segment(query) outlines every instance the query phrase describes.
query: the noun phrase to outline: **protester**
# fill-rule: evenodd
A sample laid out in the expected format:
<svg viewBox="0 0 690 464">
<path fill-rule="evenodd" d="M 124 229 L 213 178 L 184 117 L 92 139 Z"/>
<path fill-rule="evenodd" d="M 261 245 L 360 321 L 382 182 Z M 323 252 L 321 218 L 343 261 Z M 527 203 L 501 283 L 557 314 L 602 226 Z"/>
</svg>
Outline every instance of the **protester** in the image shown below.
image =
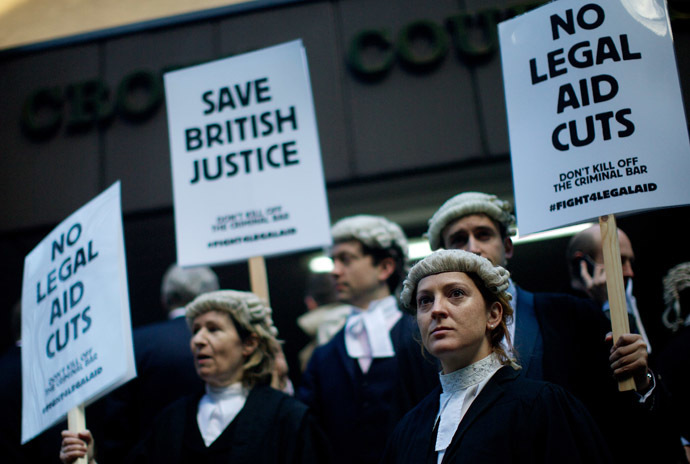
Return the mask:
<svg viewBox="0 0 690 464">
<path fill-rule="evenodd" d="M 605 315 L 610 319 L 610 312 L 602 246 L 601 227 L 596 224 L 576 234 L 570 239 L 567 249 L 568 268 L 570 276 L 570 285 L 573 290 L 593 300 L 603 310 Z M 632 293 L 634 272 L 633 267 L 635 256 L 631 242 L 627 235 L 622 229 L 618 228 L 619 249 L 621 258 L 621 265 L 626 297 L 626 304 L 630 322 L 631 333 L 639 333 L 647 346 L 648 354 L 653 351 L 637 306 L 636 300 Z"/>
<path fill-rule="evenodd" d="M 190 331 L 185 319 L 185 306 L 201 294 L 220 289 L 218 278 L 212 269 L 205 266 L 183 268 L 172 263 L 163 275 L 160 291 L 160 297 L 167 319 L 163 321 L 135 328 L 133 332 L 133 340 L 137 377 L 107 397 L 105 403 L 105 428 L 99 441 L 103 463 L 121 464 L 125 453 L 135 445 L 151 426 L 155 417 L 168 405 L 181 397 L 203 391 L 204 385 L 194 369 L 193 356 L 189 349 Z"/>
<path fill-rule="evenodd" d="M 22 394 L 21 387 L 21 364 L 20 337 L 21 303 L 17 302 L 12 308 L 11 323 L 12 346 L 0 356 L 0 364 L 3 374 L 0 378 L 0 403 L 3 407 L 4 419 L 0 425 L 0 456 L 3 456 L 3 462 L 14 463 L 21 463 L 24 459 L 25 452 L 20 445 L 21 441 Z"/>
<path fill-rule="evenodd" d="M 690 399 L 687 394 L 690 390 L 690 261 L 678 265 L 669 270 L 663 280 L 664 298 L 666 309 L 663 315 L 663 321 L 666 326 L 673 331 L 674 335 L 656 359 L 660 375 L 663 377 L 671 395 L 673 408 L 687 459 L 690 463 Z"/>
<path fill-rule="evenodd" d="M 269 386 L 273 369 L 277 331 L 271 317 L 271 310 L 253 293 L 223 290 L 200 295 L 186 307 L 186 319 L 192 330 L 191 348 L 197 373 L 206 384 L 205 394 L 183 398 L 164 410 L 157 418 L 146 437 L 138 444 L 125 461 L 139 463 L 196 463 L 233 462 L 272 463 L 329 463 L 328 445 L 316 423 L 303 404 Z M 88 430 L 77 433 L 64 431 L 60 457 L 63 463 L 70 463 L 88 454 L 90 464 L 95 463 L 93 438 Z"/>
<path fill-rule="evenodd" d="M 361 464 L 378 463 L 389 435 L 398 419 L 430 391 L 438 382 L 436 366 L 423 358 L 419 345 L 413 339 L 416 329 L 413 319 L 400 311 L 394 293 L 404 277 L 407 252 L 407 239 L 399 226 L 382 217 L 361 215 L 341 219 L 331 229 L 334 245 L 331 251 L 334 264 L 332 275 L 335 282 L 338 301 L 351 305 L 351 311 L 344 328 L 335 335 L 331 341 L 315 350 L 302 379 L 303 383 L 298 390 L 299 398 L 312 407 L 333 445 L 336 462 L 346 464 Z"/>
<path fill-rule="evenodd" d="M 331 275 L 327 273 L 316 273 L 309 275 L 305 298 L 306 313 L 302 314 L 297 320 L 298 326 L 311 338 L 310 342 L 299 351 L 299 359 L 301 370 L 305 370 L 315 348 L 328 342 L 343 327 L 350 312 L 350 307 L 337 301 L 335 293 L 335 286 Z"/>
<path fill-rule="evenodd" d="M 13 344 L 7 351 L 0 356 L 0 370 L 3 374 L 0 378 L 0 406 L 2 404 L 3 420 L 0 426 L 0 454 L 2 464 L 14 464 L 37 463 L 45 464 L 60 463 L 55 453 L 55 445 L 60 439 L 61 430 L 66 426 L 66 420 L 47 429 L 21 446 L 22 416 L 22 374 L 21 351 L 21 301 L 17 301 L 12 308 L 10 329 Z"/>
<path fill-rule="evenodd" d="M 647 347 L 639 334 L 623 334 L 613 343 L 610 324 L 599 307 L 590 301 L 561 294 L 527 292 L 510 280 L 508 292 L 513 298 L 514 322 L 507 325 L 526 378 L 548 381 L 562 386 L 584 403 L 600 427 L 617 462 L 676 462 L 677 455 L 674 435 L 668 428 L 663 410 L 667 399 L 655 385 L 657 381 L 649 370 Z M 457 195 L 445 202 L 429 221 L 428 237 L 432 251 L 440 248 L 465 250 L 489 259 L 495 265 L 505 266 L 515 252 L 511 238 L 516 229 L 511 204 L 492 195 L 478 192 L 466 192 Z M 619 392 L 614 379 L 631 378 L 635 380 L 637 392 Z"/>
<path fill-rule="evenodd" d="M 440 385 L 402 420 L 387 448 L 383 463 L 505 463 L 514 462 L 537 463 L 581 463 L 610 462 L 609 452 L 595 424 L 582 404 L 564 390 L 555 385 L 527 379 L 520 374 L 520 369 L 504 350 L 502 341 L 510 348 L 510 338 L 506 323 L 511 317 L 508 272 L 484 258 L 461 250 L 444 250 L 435 252 L 414 266 L 405 281 L 401 299 L 402 306 L 416 316 L 424 346 L 441 363 Z"/>
</svg>

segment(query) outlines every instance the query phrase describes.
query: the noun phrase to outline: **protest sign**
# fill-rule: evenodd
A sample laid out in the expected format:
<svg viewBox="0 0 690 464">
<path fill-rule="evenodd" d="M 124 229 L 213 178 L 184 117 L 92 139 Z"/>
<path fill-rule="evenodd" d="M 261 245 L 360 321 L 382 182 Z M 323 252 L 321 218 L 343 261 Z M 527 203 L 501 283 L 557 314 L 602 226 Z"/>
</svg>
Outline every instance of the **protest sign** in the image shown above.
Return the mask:
<svg viewBox="0 0 690 464">
<path fill-rule="evenodd" d="M 690 171 L 690 147 L 676 66 L 668 11 L 663 0 L 585 2 L 572 0 L 558 0 L 500 24 L 499 29 L 519 233 L 525 234 L 578 222 L 613 213 L 690 204 L 690 191 L 686 185 L 685 174 Z"/>
<path fill-rule="evenodd" d="M 120 199 L 120 183 L 118 182 L 69 217 L 59 225 L 26 256 L 24 269 L 22 295 L 22 443 L 26 442 L 60 420 L 75 406 L 91 402 L 129 380 L 135 376 Z"/>
<path fill-rule="evenodd" d="M 170 140 L 178 262 L 182 266 L 229 262 L 323 246 L 330 244 L 329 220 L 316 122 L 305 51 L 302 42 L 298 40 L 277 46 L 168 73 L 164 75 Z"/>
</svg>

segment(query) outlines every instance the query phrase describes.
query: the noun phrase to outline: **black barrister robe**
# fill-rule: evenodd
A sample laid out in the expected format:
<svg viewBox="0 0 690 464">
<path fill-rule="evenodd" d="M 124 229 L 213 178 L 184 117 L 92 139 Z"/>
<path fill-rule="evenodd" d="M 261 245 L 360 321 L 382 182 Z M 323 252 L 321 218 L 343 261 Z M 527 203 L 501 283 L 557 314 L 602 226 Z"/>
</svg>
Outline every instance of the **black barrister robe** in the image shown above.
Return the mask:
<svg viewBox="0 0 690 464">
<path fill-rule="evenodd" d="M 338 464 L 378 464 L 388 439 L 398 421 L 431 391 L 438 385 L 438 370 L 434 360 L 424 360 L 419 343 L 415 342 L 416 322 L 411 316 L 403 315 L 391 330 L 390 335 L 395 353 L 394 357 L 373 359 L 370 369 L 366 374 L 362 372 L 356 359 L 348 357 L 343 329 L 338 332 L 329 343 L 316 348 L 302 379 L 303 383 L 298 391 L 298 397 L 311 407 L 334 449 L 334 462 Z"/>
<path fill-rule="evenodd" d="M 326 439 L 305 405 L 291 397 L 266 386 L 255 386 L 251 391 L 243 408 L 225 430 L 209 447 L 205 446 L 198 427 L 196 417 L 200 396 L 188 396 L 174 403 L 160 414 L 146 438 L 136 446 L 126 461 L 130 463 L 192 464 L 239 463 L 266 464 L 318 464 L 330 462 L 330 450 Z"/>
<path fill-rule="evenodd" d="M 515 370 L 509 367 L 502 367 L 490 380 L 472 404 L 462 420 L 444 457 L 443 463 L 526 463 L 611 463 L 609 451 L 594 422 L 582 404 L 560 387 L 553 384 L 525 379 Z M 439 387 L 402 419 L 388 444 L 382 463 L 437 464 L 437 454 L 434 450 L 436 436 L 434 427 L 439 408 L 439 398 L 441 391 Z"/>
</svg>

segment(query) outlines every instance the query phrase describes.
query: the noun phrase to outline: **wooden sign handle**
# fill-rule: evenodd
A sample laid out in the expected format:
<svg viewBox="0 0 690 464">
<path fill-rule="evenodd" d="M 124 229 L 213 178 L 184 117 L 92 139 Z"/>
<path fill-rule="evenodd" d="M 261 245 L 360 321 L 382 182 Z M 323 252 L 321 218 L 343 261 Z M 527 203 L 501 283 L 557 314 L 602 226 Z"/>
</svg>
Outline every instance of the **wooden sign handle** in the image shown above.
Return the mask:
<svg viewBox="0 0 690 464">
<path fill-rule="evenodd" d="M 251 291 L 266 302 L 270 307 L 269 289 L 264 257 L 260 256 L 258 257 L 253 257 L 249 259 L 249 270 Z"/>
<path fill-rule="evenodd" d="M 86 430 L 85 411 L 84 405 L 82 404 L 71 409 L 68 413 L 68 431 L 77 433 Z M 75 460 L 75 464 L 88 464 L 88 456 Z"/>
<path fill-rule="evenodd" d="M 611 214 L 599 218 L 607 288 L 614 344 L 622 334 L 630 333 L 630 332 L 623 278 L 618 232 L 615 217 Z M 633 377 L 618 382 L 619 391 L 627 391 L 636 389 Z"/>
</svg>

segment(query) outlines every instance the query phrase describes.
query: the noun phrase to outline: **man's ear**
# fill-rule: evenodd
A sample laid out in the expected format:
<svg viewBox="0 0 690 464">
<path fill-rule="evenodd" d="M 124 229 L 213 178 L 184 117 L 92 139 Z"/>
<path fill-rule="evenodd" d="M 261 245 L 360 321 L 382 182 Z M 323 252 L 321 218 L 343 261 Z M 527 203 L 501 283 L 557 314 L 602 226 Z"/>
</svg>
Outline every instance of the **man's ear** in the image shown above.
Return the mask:
<svg viewBox="0 0 690 464">
<path fill-rule="evenodd" d="M 584 252 L 577 250 L 573 255 L 569 257 L 569 264 L 571 267 L 571 273 L 573 278 L 580 280 L 581 278 L 580 262 L 585 256 Z"/>
<path fill-rule="evenodd" d="M 506 237 L 504 240 L 505 259 L 507 260 L 512 258 L 514 251 L 514 246 L 512 241 L 510 237 Z"/>
<path fill-rule="evenodd" d="M 381 281 L 385 281 L 395 272 L 396 264 L 395 260 L 391 257 L 386 257 L 380 261 L 377 265 L 379 272 L 378 279 Z"/>
</svg>

